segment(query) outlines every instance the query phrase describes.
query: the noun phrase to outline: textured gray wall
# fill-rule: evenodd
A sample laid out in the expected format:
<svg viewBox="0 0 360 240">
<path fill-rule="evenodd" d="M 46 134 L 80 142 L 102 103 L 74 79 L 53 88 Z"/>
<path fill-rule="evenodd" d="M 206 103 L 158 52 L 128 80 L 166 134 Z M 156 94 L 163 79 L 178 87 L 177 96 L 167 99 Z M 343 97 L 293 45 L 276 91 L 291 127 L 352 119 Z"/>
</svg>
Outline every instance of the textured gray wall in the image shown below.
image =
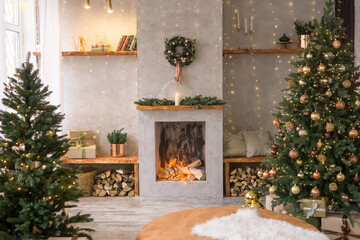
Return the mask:
<svg viewBox="0 0 360 240">
<path fill-rule="evenodd" d="M 224 129 L 227 133 L 245 129 L 253 130 L 258 129 L 267 129 L 274 131 L 272 124 L 274 106 L 283 99 L 281 89 L 285 88 L 287 84 L 285 78 L 288 74 L 290 70 L 295 70 L 288 62 L 297 56 L 294 54 L 259 54 L 257 55 L 228 55 L 224 56 L 224 98 L 228 103 L 225 108 L 224 113 Z M 295 17 L 308 21 L 313 18 L 321 18 L 325 0 L 311 0 L 295 1 L 273 0 L 253 0 L 249 1 L 241 0 L 224 0 L 223 25 L 224 48 L 230 49 L 245 48 L 280 48 L 273 42 L 276 41 L 285 33 L 295 42 L 289 46 L 296 49 L 297 45 L 296 43 L 297 37 L 293 24 Z M 244 28 L 243 17 L 247 17 L 254 16 L 254 28 L 255 32 L 250 44 L 250 37 L 245 37 L 243 31 Z M 240 33 L 236 31 L 236 25 L 235 10 L 239 11 L 241 21 L 240 25 L 241 29 Z"/>
<path fill-rule="evenodd" d="M 136 56 L 96 56 L 88 57 L 81 56 L 77 57 L 63 57 L 64 98 L 64 111 L 66 115 L 63 125 L 63 129 L 65 133 L 70 129 L 84 128 L 93 130 L 97 137 L 97 154 L 109 154 L 109 144 L 106 138 L 107 133 L 115 129 L 125 128 L 128 133 L 128 141 L 126 145 L 126 154 L 132 154 L 137 153 L 138 123 L 138 113 L 133 103 L 137 98 L 137 61 Z M 134 1 L 130 0 L 113 1 L 114 13 L 107 14 L 105 1 L 91 1 L 92 8 L 86 11 L 83 0 L 64 1 L 62 33 L 62 43 L 64 51 L 74 50 L 72 37 L 78 37 L 81 33 L 87 41 L 88 51 L 99 35 L 106 35 L 108 41 L 115 49 L 121 36 L 127 34 L 136 34 L 136 5 Z"/>
</svg>

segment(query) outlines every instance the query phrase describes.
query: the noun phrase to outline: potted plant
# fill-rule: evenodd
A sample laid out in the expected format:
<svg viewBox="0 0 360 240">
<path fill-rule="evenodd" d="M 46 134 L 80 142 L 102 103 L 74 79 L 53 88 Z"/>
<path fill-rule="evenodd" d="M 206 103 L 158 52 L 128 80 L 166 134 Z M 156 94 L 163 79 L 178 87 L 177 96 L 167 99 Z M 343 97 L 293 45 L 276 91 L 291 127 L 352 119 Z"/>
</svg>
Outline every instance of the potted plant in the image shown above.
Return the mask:
<svg viewBox="0 0 360 240">
<path fill-rule="evenodd" d="M 301 48 L 306 48 L 308 43 L 308 39 L 309 39 L 311 33 L 313 32 L 314 28 L 311 21 L 310 21 L 307 23 L 305 23 L 301 20 L 297 19 L 294 23 L 295 24 L 295 28 L 298 36 L 298 47 Z"/>
<path fill-rule="evenodd" d="M 110 155 L 113 157 L 120 157 L 124 156 L 125 149 L 124 145 L 127 139 L 127 133 L 123 133 L 121 132 L 125 129 L 123 128 L 119 130 L 114 130 L 113 132 L 109 133 L 108 132 L 107 138 L 110 144 L 111 144 L 110 149 Z"/>
</svg>

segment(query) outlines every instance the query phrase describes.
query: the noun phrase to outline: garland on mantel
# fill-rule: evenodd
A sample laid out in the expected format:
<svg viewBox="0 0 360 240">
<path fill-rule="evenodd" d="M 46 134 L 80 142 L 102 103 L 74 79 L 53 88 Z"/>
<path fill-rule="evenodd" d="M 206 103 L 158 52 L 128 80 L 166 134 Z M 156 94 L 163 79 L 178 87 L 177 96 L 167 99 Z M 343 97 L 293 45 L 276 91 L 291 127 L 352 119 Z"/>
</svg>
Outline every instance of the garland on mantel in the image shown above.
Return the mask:
<svg viewBox="0 0 360 240">
<path fill-rule="evenodd" d="M 193 106 L 200 106 L 219 105 L 223 105 L 227 103 L 216 97 L 204 97 L 200 95 L 198 95 L 194 97 L 185 97 L 185 98 L 181 100 L 180 105 Z M 144 98 L 134 102 L 136 105 L 145 106 L 166 106 L 175 105 L 175 103 L 173 100 L 169 100 L 165 98 L 164 99 L 150 98 Z"/>
</svg>

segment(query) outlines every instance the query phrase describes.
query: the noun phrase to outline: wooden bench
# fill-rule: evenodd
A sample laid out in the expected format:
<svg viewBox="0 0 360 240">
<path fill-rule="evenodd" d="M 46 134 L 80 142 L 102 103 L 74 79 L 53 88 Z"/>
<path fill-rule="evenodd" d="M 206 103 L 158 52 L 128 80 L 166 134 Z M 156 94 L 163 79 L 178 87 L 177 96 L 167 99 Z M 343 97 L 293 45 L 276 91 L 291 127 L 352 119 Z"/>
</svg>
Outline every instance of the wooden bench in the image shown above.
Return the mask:
<svg viewBox="0 0 360 240">
<path fill-rule="evenodd" d="M 230 197 L 230 163 L 260 163 L 267 158 L 264 156 L 260 156 L 258 157 L 242 157 L 228 158 L 224 158 L 225 179 L 225 193 L 226 197 Z"/>
</svg>

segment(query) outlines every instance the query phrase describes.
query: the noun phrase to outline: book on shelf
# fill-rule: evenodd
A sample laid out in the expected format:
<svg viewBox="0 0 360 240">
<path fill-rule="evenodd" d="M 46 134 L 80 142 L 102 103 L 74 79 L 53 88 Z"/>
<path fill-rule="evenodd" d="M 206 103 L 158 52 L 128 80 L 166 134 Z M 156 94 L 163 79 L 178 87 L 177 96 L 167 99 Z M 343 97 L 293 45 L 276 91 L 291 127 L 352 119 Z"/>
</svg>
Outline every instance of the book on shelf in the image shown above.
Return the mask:
<svg viewBox="0 0 360 240">
<path fill-rule="evenodd" d="M 123 35 L 120 40 L 117 47 L 117 51 L 132 51 L 136 50 L 136 41 L 137 39 L 135 35 Z"/>
</svg>

